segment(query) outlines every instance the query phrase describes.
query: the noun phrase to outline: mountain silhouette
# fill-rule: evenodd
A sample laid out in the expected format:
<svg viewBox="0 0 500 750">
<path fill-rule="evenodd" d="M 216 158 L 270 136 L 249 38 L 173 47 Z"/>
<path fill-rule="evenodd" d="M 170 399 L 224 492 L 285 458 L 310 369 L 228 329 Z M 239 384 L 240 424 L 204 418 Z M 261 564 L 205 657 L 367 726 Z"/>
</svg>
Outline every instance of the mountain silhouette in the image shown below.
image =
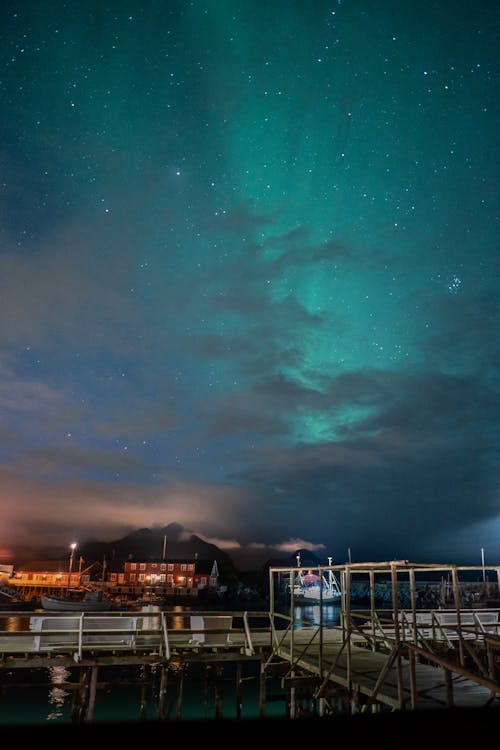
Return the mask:
<svg viewBox="0 0 500 750">
<path fill-rule="evenodd" d="M 164 527 L 144 528 L 132 532 L 123 538 L 108 542 L 89 541 L 79 546 L 78 551 L 86 563 L 97 561 L 101 562 L 105 560 L 110 570 L 121 570 L 127 560 L 132 559 L 144 561 L 163 560 L 202 559 L 217 560 L 219 571 L 226 575 L 235 573 L 235 568 L 231 557 L 216 546 L 185 530 L 180 524 L 172 523 Z"/>
</svg>

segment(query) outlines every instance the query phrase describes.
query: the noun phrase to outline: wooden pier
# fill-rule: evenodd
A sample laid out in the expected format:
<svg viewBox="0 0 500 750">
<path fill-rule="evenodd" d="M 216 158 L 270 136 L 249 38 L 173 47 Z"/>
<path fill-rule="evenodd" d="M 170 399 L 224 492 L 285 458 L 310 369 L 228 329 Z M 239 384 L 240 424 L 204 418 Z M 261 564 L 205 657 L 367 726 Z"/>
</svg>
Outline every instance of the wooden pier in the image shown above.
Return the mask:
<svg viewBox="0 0 500 750">
<path fill-rule="evenodd" d="M 339 624 L 332 625 L 322 621 L 323 607 L 318 607 L 318 624 L 303 623 L 291 598 L 288 616 L 276 610 L 276 599 L 282 594 L 281 581 L 294 576 L 295 568 L 270 569 L 270 611 L 173 612 L 147 606 L 139 612 L 76 613 L 18 612 L 0 613 L 0 688 L 7 691 L 13 674 L 29 674 L 55 665 L 68 668 L 76 677 L 62 686 L 72 694 L 72 723 L 92 724 L 100 690 L 109 688 L 114 679 L 102 678 L 103 673 L 119 674 L 136 667 L 138 685 L 142 686 L 137 718 L 145 718 L 146 695 L 153 696 L 157 720 L 182 719 L 184 681 L 188 668 L 201 668 L 214 690 L 214 719 L 224 718 L 223 691 L 219 688 L 227 672 L 232 672 L 237 718 L 242 718 L 241 681 L 254 678 L 259 697 L 259 718 L 266 719 L 270 701 L 281 701 L 283 718 L 330 717 L 453 709 L 494 709 L 500 702 L 500 609 L 492 607 L 463 607 L 459 567 L 417 566 L 404 562 L 327 566 L 340 577 L 343 592 Z M 417 608 L 418 579 L 442 571 L 451 582 L 452 600 L 446 608 Z M 353 608 L 351 600 L 352 579 L 367 576 L 369 601 L 366 609 Z M 392 607 L 377 608 L 377 575 L 390 587 Z M 409 591 L 409 606 L 400 607 L 400 589 L 403 582 Z"/>
</svg>

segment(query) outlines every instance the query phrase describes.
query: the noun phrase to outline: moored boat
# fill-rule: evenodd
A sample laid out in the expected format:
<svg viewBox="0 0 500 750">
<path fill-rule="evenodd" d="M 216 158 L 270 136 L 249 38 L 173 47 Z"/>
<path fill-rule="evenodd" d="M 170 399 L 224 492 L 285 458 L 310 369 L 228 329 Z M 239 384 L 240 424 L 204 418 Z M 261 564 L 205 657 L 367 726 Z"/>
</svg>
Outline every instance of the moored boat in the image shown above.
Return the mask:
<svg viewBox="0 0 500 750">
<path fill-rule="evenodd" d="M 341 589 L 338 581 L 334 574 L 331 570 L 314 573 L 310 571 L 306 573 L 299 569 L 293 585 L 293 598 L 295 604 L 313 605 L 320 604 L 331 604 L 340 601 L 341 597 Z"/>
<path fill-rule="evenodd" d="M 113 601 L 103 596 L 102 591 L 86 591 L 83 595 L 71 596 L 51 596 L 44 594 L 41 595 L 41 605 L 43 609 L 51 611 L 85 611 L 92 612 L 107 611 L 113 608 Z"/>
<path fill-rule="evenodd" d="M 36 603 L 34 599 L 27 600 L 17 593 L 13 593 L 9 592 L 4 589 L 0 589 L 0 611 L 27 611 L 35 609 Z"/>
</svg>

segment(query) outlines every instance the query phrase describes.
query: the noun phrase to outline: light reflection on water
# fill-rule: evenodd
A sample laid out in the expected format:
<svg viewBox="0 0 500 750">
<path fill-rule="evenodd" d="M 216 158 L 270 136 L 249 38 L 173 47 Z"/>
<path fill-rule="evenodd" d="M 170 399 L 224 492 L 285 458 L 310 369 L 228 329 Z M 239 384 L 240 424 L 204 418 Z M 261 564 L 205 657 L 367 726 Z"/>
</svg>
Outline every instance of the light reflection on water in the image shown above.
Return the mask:
<svg viewBox="0 0 500 750">
<path fill-rule="evenodd" d="M 0 614 L 0 629 L 4 631 L 11 632 L 25 631 L 29 630 L 29 624 L 30 618 L 26 616 L 13 615 L 5 616 Z"/>
<path fill-rule="evenodd" d="M 66 699 L 70 694 L 60 686 L 70 680 L 70 670 L 62 666 L 53 666 L 48 669 L 50 681 L 53 686 L 49 691 L 49 704 L 52 708 L 47 716 L 47 720 L 57 720 L 63 717 L 64 710 Z"/>
<path fill-rule="evenodd" d="M 320 610 L 320 605 L 302 605 L 294 607 L 295 626 L 300 627 L 313 625 L 318 626 L 322 623 L 325 626 L 332 626 L 340 624 L 340 613 L 341 609 L 339 604 L 323 605 Z"/>
</svg>

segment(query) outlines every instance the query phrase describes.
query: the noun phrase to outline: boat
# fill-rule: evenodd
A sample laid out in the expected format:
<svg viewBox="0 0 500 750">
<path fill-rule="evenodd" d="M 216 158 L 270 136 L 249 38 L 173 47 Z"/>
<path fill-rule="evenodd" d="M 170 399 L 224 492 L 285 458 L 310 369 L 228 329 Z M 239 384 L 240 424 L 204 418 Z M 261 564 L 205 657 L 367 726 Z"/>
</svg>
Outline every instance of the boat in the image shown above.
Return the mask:
<svg viewBox="0 0 500 750">
<path fill-rule="evenodd" d="M 309 572 L 304 574 L 302 570 L 299 570 L 295 579 L 293 586 L 293 599 L 295 604 L 309 605 L 324 604 L 331 604 L 340 601 L 341 597 L 341 589 L 337 579 L 332 571 L 327 571 L 327 575 L 323 570 L 320 574 Z"/>
<path fill-rule="evenodd" d="M 139 607 L 153 605 L 157 606 L 161 606 L 167 604 L 166 597 L 155 594 L 149 594 L 147 593 L 142 596 L 134 600 L 134 605 Z"/>
<path fill-rule="evenodd" d="M 108 611 L 113 608 L 113 604 L 112 600 L 104 597 L 102 591 L 89 591 L 84 592 L 83 597 L 80 591 L 74 595 L 60 596 L 51 596 L 44 594 L 41 595 L 41 603 L 42 609 L 52 611 L 84 611 L 93 612 Z"/>
<path fill-rule="evenodd" d="M 10 592 L 4 589 L 0 589 L 0 611 L 27 611 L 35 609 L 36 603 L 34 599 L 24 599 L 21 595 L 16 592 Z"/>
</svg>

